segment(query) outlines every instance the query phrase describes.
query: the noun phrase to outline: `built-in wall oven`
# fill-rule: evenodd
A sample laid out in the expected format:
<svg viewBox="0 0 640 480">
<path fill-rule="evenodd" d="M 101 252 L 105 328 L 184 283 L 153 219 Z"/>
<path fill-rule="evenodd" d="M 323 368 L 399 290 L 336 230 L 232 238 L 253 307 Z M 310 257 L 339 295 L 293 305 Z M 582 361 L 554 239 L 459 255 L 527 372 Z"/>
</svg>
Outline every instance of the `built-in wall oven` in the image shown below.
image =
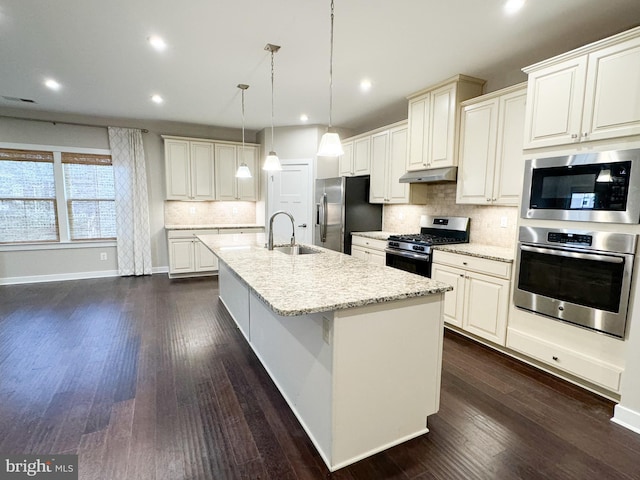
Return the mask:
<svg viewBox="0 0 640 480">
<path fill-rule="evenodd" d="M 637 240 L 637 234 L 559 229 L 520 226 L 517 259 L 516 286 L 514 290 L 514 302 L 516 307 L 616 337 L 624 338 L 626 327 L 633 266 Z"/>
<path fill-rule="evenodd" d="M 584 153 L 558 157 L 530 159 L 525 162 L 525 166 L 521 213 L 521 218 L 636 224 L 640 223 L 640 148 L 631 150 Z"/>
</svg>

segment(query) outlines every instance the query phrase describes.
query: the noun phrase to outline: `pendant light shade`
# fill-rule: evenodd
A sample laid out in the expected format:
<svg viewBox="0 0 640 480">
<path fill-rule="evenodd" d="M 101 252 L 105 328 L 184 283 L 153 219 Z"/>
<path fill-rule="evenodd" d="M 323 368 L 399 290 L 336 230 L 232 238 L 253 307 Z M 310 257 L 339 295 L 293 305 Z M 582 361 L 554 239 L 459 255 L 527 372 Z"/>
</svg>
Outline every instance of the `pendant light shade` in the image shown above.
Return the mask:
<svg viewBox="0 0 640 480">
<path fill-rule="evenodd" d="M 334 0 L 331 0 L 331 8 L 330 23 L 331 27 L 330 32 L 330 57 L 329 80 L 329 120 L 328 131 L 322 137 L 317 156 L 332 157 L 343 155 L 344 153 L 339 136 L 332 128 L 332 92 L 333 54 L 334 22 Z"/>
<path fill-rule="evenodd" d="M 271 52 L 271 57 L 271 149 L 267 157 L 263 166 L 263 170 L 270 171 L 277 171 L 282 169 L 278 156 L 275 152 L 273 144 L 274 144 L 274 54 L 282 47 L 271 44 L 267 44 L 264 49 Z"/>
<path fill-rule="evenodd" d="M 238 168 L 236 174 L 236 178 L 251 178 L 252 174 L 247 165 L 244 161 L 245 147 L 245 92 L 249 87 L 249 85 L 243 84 L 238 84 L 237 87 L 241 90 L 241 94 L 242 102 L 241 100 L 242 110 L 242 149 L 240 155 L 241 163 Z"/>
</svg>

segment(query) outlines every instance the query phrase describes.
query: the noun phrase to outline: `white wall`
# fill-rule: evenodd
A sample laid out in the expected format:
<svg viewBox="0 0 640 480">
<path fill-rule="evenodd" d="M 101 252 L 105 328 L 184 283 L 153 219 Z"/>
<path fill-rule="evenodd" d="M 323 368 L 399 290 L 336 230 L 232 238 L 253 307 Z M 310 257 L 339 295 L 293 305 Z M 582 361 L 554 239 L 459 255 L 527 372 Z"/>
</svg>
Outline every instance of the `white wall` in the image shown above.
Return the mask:
<svg viewBox="0 0 640 480">
<path fill-rule="evenodd" d="M 13 109 L 0 109 L 0 142 L 60 146 L 67 146 L 109 149 L 107 126 L 118 126 L 150 130 L 143 137 L 147 168 L 153 271 L 167 271 L 168 259 L 164 227 L 164 200 L 165 194 L 163 142 L 160 135 L 175 135 L 233 141 L 241 141 L 241 129 L 234 129 L 151 120 L 114 119 Z M 94 248 L 37 250 L 45 253 L 32 253 L 28 251 L 0 251 L 0 283 L 7 283 L 7 279 L 18 281 L 22 276 L 33 281 L 39 276 L 44 276 L 42 280 L 54 278 L 57 274 L 62 278 L 74 273 L 76 277 L 101 276 L 117 271 L 115 248 L 106 262 L 99 260 L 99 252 Z M 6 116 L 24 117 L 62 122 L 74 122 L 96 126 L 81 126 L 8 118 Z M 248 131 L 246 135 L 247 142 L 255 142 L 256 132 Z M 43 254 L 46 261 L 42 261 Z"/>
</svg>

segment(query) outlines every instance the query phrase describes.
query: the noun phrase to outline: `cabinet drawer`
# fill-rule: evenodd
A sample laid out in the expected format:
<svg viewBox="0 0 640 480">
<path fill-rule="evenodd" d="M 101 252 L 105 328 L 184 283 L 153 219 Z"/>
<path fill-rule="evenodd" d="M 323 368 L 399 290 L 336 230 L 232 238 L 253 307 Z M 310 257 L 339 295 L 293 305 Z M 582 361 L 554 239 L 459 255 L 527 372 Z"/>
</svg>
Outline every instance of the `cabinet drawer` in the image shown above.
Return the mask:
<svg viewBox="0 0 640 480">
<path fill-rule="evenodd" d="M 218 234 L 219 233 L 218 229 L 202 229 L 198 230 L 192 229 L 187 229 L 183 230 L 169 230 L 167 233 L 167 238 L 171 239 L 180 238 L 192 238 L 198 235 Z"/>
<path fill-rule="evenodd" d="M 506 279 L 510 279 L 510 274 L 511 266 L 509 263 L 486 259 L 472 256 L 434 250 L 433 253 L 433 262 L 436 263 L 449 265 L 468 270 L 477 271 L 475 272 L 501 277 Z"/>
<path fill-rule="evenodd" d="M 510 327 L 507 342 L 507 347 L 525 354 L 533 358 L 543 362 L 613 391 L 619 391 L 622 369 L 610 364 L 598 360 L 527 334 L 514 329 Z"/>
<path fill-rule="evenodd" d="M 381 240 L 373 239 L 356 235 L 352 235 L 352 245 L 357 245 L 376 250 L 383 251 L 386 249 L 387 244 L 387 240 Z"/>
</svg>

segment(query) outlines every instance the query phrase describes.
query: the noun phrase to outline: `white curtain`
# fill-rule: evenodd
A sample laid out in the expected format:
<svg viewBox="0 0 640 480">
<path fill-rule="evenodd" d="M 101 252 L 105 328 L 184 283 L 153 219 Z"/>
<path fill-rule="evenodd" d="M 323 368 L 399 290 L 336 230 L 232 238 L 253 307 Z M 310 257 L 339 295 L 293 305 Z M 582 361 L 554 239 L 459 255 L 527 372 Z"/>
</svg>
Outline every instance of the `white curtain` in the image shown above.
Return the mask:
<svg viewBox="0 0 640 480">
<path fill-rule="evenodd" d="M 120 276 L 137 275 L 147 275 L 152 273 L 147 180 L 142 135 L 141 130 L 115 127 L 109 127 L 108 131 L 115 181 L 115 194 L 118 266 Z"/>
</svg>

